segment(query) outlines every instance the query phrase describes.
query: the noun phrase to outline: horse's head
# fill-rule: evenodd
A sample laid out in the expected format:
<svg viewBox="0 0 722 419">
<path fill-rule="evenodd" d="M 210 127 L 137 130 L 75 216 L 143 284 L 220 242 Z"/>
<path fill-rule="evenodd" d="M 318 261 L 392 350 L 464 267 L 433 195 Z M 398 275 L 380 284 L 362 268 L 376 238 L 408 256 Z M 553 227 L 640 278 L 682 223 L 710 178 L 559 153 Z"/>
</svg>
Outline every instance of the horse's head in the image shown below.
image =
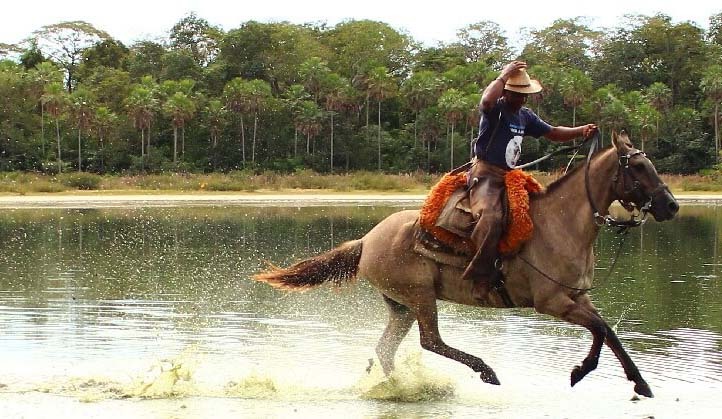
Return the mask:
<svg viewBox="0 0 722 419">
<path fill-rule="evenodd" d="M 665 221 L 673 218 L 679 209 L 679 205 L 667 186 L 660 178 L 654 166 L 645 153 L 635 148 L 625 131 L 618 134 L 613 132 L 612 140 L 617 153 L 619 164 L 619 169 L 615 178 L 615 192 L 619 200 L 626 209 L 631 211 L 635 208 L 643 212 L 651 213 L 656 221 Z"/>
</svg>

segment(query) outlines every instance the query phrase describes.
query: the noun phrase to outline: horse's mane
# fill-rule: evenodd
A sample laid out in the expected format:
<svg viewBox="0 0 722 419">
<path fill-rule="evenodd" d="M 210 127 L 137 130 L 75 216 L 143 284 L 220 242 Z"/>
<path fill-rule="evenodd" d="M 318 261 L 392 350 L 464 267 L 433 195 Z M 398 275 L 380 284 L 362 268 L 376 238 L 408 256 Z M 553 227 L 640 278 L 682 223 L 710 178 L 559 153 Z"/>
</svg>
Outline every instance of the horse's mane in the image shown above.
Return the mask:
<svg viewBox="0 0 722 419">
<path fill-rule="evenodd" d="M 532 195 L 534 196 L 541 196 L 552 193 L 558 189 L 568 181 L 568 179 L 572 178 L 574 174 L 585 167 L 586 159 L 584 159 L 582 163 L 577 164 L 569 171 L 565 174 L 548 185 L 544 191 Z M 592 156 L 592 160 L 597 158 L 607 150 L 611 148 L 611 145 L 603 149 L 597 150 Z"/>
</svg>

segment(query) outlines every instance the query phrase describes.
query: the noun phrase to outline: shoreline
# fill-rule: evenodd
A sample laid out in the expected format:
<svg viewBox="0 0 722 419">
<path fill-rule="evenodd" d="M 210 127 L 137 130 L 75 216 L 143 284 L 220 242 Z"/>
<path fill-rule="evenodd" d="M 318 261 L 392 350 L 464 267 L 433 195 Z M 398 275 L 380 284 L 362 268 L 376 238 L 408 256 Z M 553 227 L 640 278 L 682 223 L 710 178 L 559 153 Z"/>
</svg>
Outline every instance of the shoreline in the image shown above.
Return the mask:
<svg viewBox="0 0 722 419">
<path fill-rule="evenodd" d="M 66 194 L 0 195 L 0 209 L 80 208 L 150 207 L 197 206 L 332 206 L 355 205 L 421 205 L 427 194 L 368 192 L 344 193 L 312 191 L 314 192 L 281 192 L 267 193 L 263 192 L 243 193 L 146 193 L 114 192 L 109 194 L 93 192 Z M 674 195 L 681 203 L 695 205 L 722 205 L 722 194 L 686 193 L 679 193 Z"/>
</svg>

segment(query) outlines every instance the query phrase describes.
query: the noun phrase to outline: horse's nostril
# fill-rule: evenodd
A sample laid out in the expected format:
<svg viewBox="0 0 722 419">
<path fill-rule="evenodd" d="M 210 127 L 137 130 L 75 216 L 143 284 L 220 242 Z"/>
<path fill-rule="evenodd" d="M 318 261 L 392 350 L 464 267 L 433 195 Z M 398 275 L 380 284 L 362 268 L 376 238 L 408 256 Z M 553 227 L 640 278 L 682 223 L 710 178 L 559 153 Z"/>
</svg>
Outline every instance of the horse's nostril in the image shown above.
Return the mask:
<svg viewBox="0 0 722 419">
<path fill-rule="evenodd" d="M 675 214 L 678 212 L 679 208 L 679 206 L 677 202 L 675 201 L 671 201 L 668 205 L 668 207 L 669 211 L 673 214 Z"/>
</svg>

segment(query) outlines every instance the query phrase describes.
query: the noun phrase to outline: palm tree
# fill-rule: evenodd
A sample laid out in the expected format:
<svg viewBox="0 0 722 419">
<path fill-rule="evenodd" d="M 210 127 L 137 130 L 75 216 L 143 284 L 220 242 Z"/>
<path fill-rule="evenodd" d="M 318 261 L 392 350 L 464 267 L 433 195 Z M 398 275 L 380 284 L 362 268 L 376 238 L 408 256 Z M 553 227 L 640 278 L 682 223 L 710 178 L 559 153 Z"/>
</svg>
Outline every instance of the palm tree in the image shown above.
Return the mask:
<svg viewBox="0 0 722 419">
<path fill-rule="evenodd" d="M 155 116 L 155 112 L 158 107 L 158 101 L 153 91 L 147 87 L 139 84 L 134 86 L 126 100 L 126 106 L 130 115 L 133 120 L 135 128 L 140 130 L 141 136 L 141 164 L 144 164 L 145 152 L 145 134 L 148 130 L 148 143 L 149 145 L 150 129 L 151 123 Z"/>
<path fill-rule="evenodd" d="M 283 101 L 290 110 L 292 118 L 295 122 L 301 110 L 301 105 L 304 101 L 309 99 L 310 97 L 303 85 L 298 84 L 290 85 L 283 95 Z M 298 134 L 299 130 L 296 123 L 294 123 L 294 158 L 297 154 Z"/>
<path fill-rule="evenodd" d="M 645 96 L 648 102 L 657 112 L 658 117 L 656 121 L 656 130 L 657 138 L 658 140 L 660 130 L 659 125 L 661 117 L 669 108 L 671 106 L 672 96 L 672 91 L 666 84 L 659 82 L 655 82 L 646 89 Z"/>
<path fill-rule="evenodd" d="M 635 123 L 640 130 L 641 146 L 641 150 L 645 152 L 645 144 L 649 139 L 650 132 L 654 131 L 656 126 L 654 122 L 659 120 L 659 112 L 647 103 L 643 103 L 634 110 L 633 115 L 632 114 Z"/>
<path fill-rule="evenodd" d="M 312 57 L 302 63 L 299 69 L 299 74 L 303 82 L 304 86 L 313 96 L 315 101 L 319 103 L 320 94 L 323 88 L 324 82 L 331 72 L 326 62 L 317 57 Z"/>
<path fill-rule="evenodd" d="M 173 150 L 173 162 L 177 164 L 178 144 L 178 129 L 181 128 L 183 140 L 182 153 L 184 155 L 184 131 L 186 122 L 192 118 L 196 111 L 196 103 L 183 92 L 176 92 L 171 96 L 170 96 L 163 106 L 164 113 L 172 118 L 174 143 Z"/>
<path fill-rule="evenodd" d="M 437 74 L 431 71 L 420 71 L 415 73 L 404 82 L 401 87 L 402 95 L 409 103 L 410 108 L 414 111 L 414 147 L 416 147 L 418 126 L 418 116 L 420 111 L 433 103 L 437 99 L 442 86 L 442 80 Z"/>
<path fill-rule="evenodd" d="M 117 115 L 108 108 L 104 106 L 101 106 L 96 109 L 95 116 L 93 119 L 94 124 L 98 132 L 100 163 L 100 171 L 104 172 L 104 143 L 105 137 L 110 130 L 117 122 Z"/>
<path fill-rule="evenodd" d="M 62 82 L 63 76 L 61 70 L 50 61 L 44 61 L 37 64 L 33 73 L 33 80 L 37 83 L 40 97 L 41 119 L 41 145 L 42 155 L 45 156 L 44 117 L 45 106 L 42 100 L 42 96 L 45 90 L 45 88 L 49 83 L 56 82 Z"/>
<path fill-rule="evenodd" d="M 68 98 L 63 85 L 61 82 L 51 82 L 46 86 L 43 94 L 41 100 L 48 112 L 55 120 L 57 143 L 57 157 L 58 173 L 62 173 L 61 140 L 59 126 L 59 120 L 68 102 Z"/>
<path fill-rule="evenodd" d="M 720 149 L 722 145 L 720 143 L 720 130 L 719 125 L 720 117 L 719 106 L 722 101 L 722 66 L 718 65 L 715 65 L 708 68 L 705 72 L 700 85 L 703 92 L 714 106 L 714 111 L 713 113 L 714 121 L 716 161 L 719 161 L 720 157 Z"/>
<path fill-rule="evenodd" d="M 245 131 L 243 114 L 247 112 L 248 86 L 243 78 L 237 77 L 227 83 L 224 88 L 223 95 L 226 103 L 227 109 L 239 115 L 240 121 L 241 149 L 242 159 L 242 163 L 244 167 L 246 162 L 245 145 Z"/>
<path fill-rule="evenodd" d="M 255 79 L 248 82 L 247 83 L 246 109 L 254 115 L 254 123 L 252 145 L 252 164 L 255 164 L 255 155 L 257 136 L 258 116 L 259 112 L 263 109 L 266 103 L 272 96 L 271 87 L 269 83 L 263 80 Z"/>
<path fill-rule="evenodd" d="M 382 101 L 394 95 L 397 88 L 396 82 L 388 71 L 386 67 L 380 66 L 372 69 L 368 74 L 368 84 L 370 96 L 377 100 L 378 104 L 377 136 L 378 148 L 378 170 L 381 170 L 381 105 Z"/>
<path fill-rule="evenodd" d="M 325 97 L 325 107 L 330 117 L 330 123 L 331 127 L 330 136 L 330 171 L 333 172 L 334 166 L 334 117 L 338 112 L 342 112 L 350 108 L 353 100 L 352 87 L 348 80 L 334 73 L 327 76 L 325 83 L 325 88 L 327 91 Z"/>
<path fill-rule="evenodd" d="M 84 87 L 79 87 L 70 95 L 71 101 L 71 109 L 78 131 L 78 172 L 82 171 L 82 140 L 81 136 L 83 130 L 89 127 L 93 116 L 92 105 L 92 100 L 88 91 Z"/>
<path fill-rule="evenodd" d="M 212 99 L 207 104 L 204 110 L 205 118 L 207 124 L 209 128 L 211 148 L 212 152 L 212 161 L 214 171 L 217 167 L 217 161 L 218 155 L 217 151 L 218 141 L 218 137 L 222 130 L 226 120 L 226 116 L 227 112 L 221 101 L 216 99 Z"/>
<path fill-rule="evenodd" d="M 573 111 L 572 116 L 572 126 L 576 126 L 576 111 L 578 107 L 584 103 L 585 98 L 589 97 L 592 90 L 592 79 L 579 69 L 571 69 L 564 73 L 559 81 L 558 89 L 562 96 L 564 102 L 567 106 L 571 106 Z"/>
<path fill-rule="evenodd" d="M 446 119 L 451 125 L 450 150 L 450 169 L 454 167 L 454 141 L 455 127 L 456 123 L 463 119 L 465 111 L 468 109 L 468 103 L 464 94 L 456 89 L 452 88 L 444 92 L 439 100 L 438 106 L 446 118 Z"/>
<path fill-rule="evenodd" d="M 301 109 L 296 120 L 296 125 L 299 131 L 305 135 L 306 135 L 306 153 L 310 155 L 311 151 L 310 144 L 312 139 L 320 132 L 321 126 L 321 122 L 325 116 L 323 112 L 314 101 L 308 100 L 301 103 Z"/>
</svg>

